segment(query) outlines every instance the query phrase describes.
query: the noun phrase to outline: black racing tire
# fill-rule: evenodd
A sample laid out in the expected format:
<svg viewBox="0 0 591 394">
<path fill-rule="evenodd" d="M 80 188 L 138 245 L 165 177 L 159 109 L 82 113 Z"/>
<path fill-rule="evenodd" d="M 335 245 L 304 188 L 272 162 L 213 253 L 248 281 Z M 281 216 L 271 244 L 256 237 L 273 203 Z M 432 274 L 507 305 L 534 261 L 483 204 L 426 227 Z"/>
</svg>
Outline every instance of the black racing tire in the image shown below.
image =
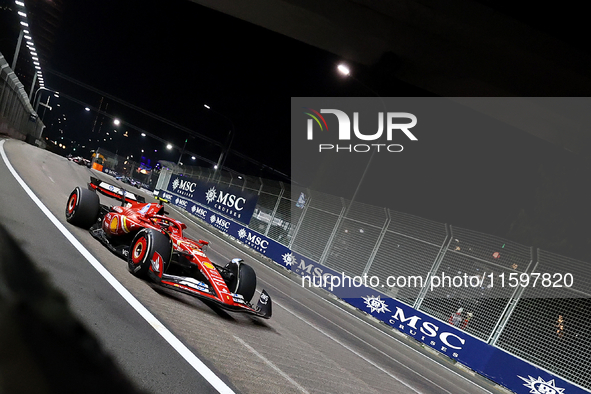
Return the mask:
<svg viewBox="0 0 591 394">
<path fill-rule="evenodd" d="M 98 195 L 93 191 L 76 187 L 69 196 L 65 211 L 66 220 L 70 223 L 76 226 L 87 229 L 91 227 L 98 219 L 100 208 L 100 200 Z"/>
<path fill-rule="evenodd" d="M 253 268 L 242 262 L 237 263 L 233 261 L 229 263 L 224 267 L 234 274 L 233 279 L 227 283 L 229 290 L 233 293 L 239 294 L 243 296 L 245 301 L 250 302 L 255 292 L 257 281 L 256 274 Z"/>
<path fill-rule="evenodd" d="M 163 274 L 170 263 L 172 255 L 172 242 L 168 236 L 156 230 L 147 228 L 142 228 L 134 237 L 130 245 L 128 256 L 128 269 L 134 276 L 160 283 Z"/>
</svg>

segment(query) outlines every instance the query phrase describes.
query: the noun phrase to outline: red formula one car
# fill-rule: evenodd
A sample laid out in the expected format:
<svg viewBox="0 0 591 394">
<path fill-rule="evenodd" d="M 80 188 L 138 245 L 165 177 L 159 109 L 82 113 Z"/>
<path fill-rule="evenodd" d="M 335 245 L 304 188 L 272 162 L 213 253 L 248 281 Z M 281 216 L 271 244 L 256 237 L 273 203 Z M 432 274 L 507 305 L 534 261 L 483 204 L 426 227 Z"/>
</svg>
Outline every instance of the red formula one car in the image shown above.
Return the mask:
<svg viewBox="0 0 591 394">
<path fill-rule="evenodd" d="M 208 242 L 201 240 L 196 241 L 184 236 L 185 224 L 166 215 L 162 202 L 146 203 L 144 199 L 117 187 L 92 177 L 87 189 L 78 187 L 70 194 L 66 207 L 65 214 L 68 222 L 77 226 L 89 229 L 90 234 L 113 252 L 127 261 L 129 270 L 133 275 L 153 282 L 161 286 L 185 293 L 213 303 L 227 310 L 247 313 L 264 318 L 270 318 L 272 313 L 272 300 L 264 289 L 256 306 L 250 304 L 256 288 L 256 275 L 254 270 L 240 259 L 234 259 L 222 267 L 211 262 L 203 251 Z M 97 191 L 121 200 L 121 206 L 108 206 L 100 204 Z"/>
</svg>

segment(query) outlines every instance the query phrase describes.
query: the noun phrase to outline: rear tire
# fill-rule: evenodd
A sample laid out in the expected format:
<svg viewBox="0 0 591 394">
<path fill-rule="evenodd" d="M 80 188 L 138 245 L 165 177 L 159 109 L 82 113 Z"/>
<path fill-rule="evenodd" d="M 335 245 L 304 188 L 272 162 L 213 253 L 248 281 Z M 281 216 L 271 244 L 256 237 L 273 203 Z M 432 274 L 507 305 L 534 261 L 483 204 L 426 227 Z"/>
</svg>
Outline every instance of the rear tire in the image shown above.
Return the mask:
<svg viewBox="0 0 591 394">
<path fill-rule="evenodd" d="M 65 211 L 66 220 L 70 223 L 76 226 L 87 229 L 91 227 L 97 221 L 100 209 L 100 200 L 97 194 L 93 191 L 76 187 L 69 196 Z"/>
<path fill-rule="evenodd" d="M 242 262 L 237 262 L 233 261 L 229 263 L 224 267 L 234 274 L 233 278 L 228 284 L 228 289 L 233 293 L 239 294 L 243 296 L 245 301 L 250 302 L 255 292 L 257 279 L 255 271 L 248 265 Z"/>
<path fill-rule="evenodd" d="M 128 255 L 128 269 L 134 276 L 150 280 L 157 283 L 161 281 L 162 275 L 169 265 L 172 255 L 172 243 L 169 237 L 153 229 L 143 228 L 136 234 L 131 243 Z"/>
</svg>

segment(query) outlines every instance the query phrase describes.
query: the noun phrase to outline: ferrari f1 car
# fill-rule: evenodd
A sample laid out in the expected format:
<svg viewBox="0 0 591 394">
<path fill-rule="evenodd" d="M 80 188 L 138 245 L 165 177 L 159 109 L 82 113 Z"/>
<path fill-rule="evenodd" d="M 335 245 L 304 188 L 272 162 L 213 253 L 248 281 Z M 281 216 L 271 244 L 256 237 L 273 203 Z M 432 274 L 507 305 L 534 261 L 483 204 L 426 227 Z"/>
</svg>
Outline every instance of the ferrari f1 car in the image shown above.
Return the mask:
<svg viewBox="0 0 591 394">
<path fill-rule="evenodd" d="M 224 266 L 216 265 L 203 252 L 209 242 L 201 240 L 196 241 L 184 236 L 182 231 L 187 228 L 184 223 L 167 216 L 162 202 L 146 203 L 143 198 L 92 177 L 87 189 L 77 187 L 70 193 L 64 214 L 68 222 L 79 227 L 89 229 L 90 234 L 114 253 L 127 261 L 129 271 L 134 275 L 163 287 L 175 290 L 214 303 L 220 307 L 231 311 L 248 313 L 263 318 L 270 318 L 272 314 L 272 300 L 264 289 L 255 307 L 250 303 L 256 288 L 256 275 L 254 270 L 241 259 L 235 258 Z M 108 206 L 101 204 L 96 191 L 121 200 L 121 206 Z"/>
</svg>

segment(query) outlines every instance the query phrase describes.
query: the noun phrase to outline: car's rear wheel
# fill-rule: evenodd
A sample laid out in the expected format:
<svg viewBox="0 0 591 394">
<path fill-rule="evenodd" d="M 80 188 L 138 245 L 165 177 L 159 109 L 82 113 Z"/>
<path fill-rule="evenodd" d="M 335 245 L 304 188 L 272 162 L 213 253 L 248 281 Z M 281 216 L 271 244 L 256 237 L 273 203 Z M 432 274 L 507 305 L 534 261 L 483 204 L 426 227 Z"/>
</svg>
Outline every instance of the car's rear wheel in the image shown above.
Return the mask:
<svg viewBox="0 0 591 394">
<path fill-rule="evenodd" d="M 76 226 L 88 229 L 97 221 L 100 209 L 100 200 L 97 194 L 93 191 L 76 187 L 69 196 L 65 211 L 66 220 L 70 223 Z"/>
<path fill-rule="evenodd" d="M 229 290 L 233 293 L 239 294 L 244 297 L 245 301 L 250 302 L 255 292 L 257 279 L 255 271 L 241 260 L 235 259 L 225 266 L 226 269 L 230 271 L 233 275 L 232 279 L 227 284 Z"/>
<path fill-rule="evenodd" d="M 148 279 L 157 283 L 161 281 L 162 275 L 168 266 L 170 262 L 172 254 L 172 243 L 169 237 L 153 229 L 143 228 L 136 234 L 131 243 L 128 255 L 128 268 L 131 273 L 138 277 Z"/>
</svg>

